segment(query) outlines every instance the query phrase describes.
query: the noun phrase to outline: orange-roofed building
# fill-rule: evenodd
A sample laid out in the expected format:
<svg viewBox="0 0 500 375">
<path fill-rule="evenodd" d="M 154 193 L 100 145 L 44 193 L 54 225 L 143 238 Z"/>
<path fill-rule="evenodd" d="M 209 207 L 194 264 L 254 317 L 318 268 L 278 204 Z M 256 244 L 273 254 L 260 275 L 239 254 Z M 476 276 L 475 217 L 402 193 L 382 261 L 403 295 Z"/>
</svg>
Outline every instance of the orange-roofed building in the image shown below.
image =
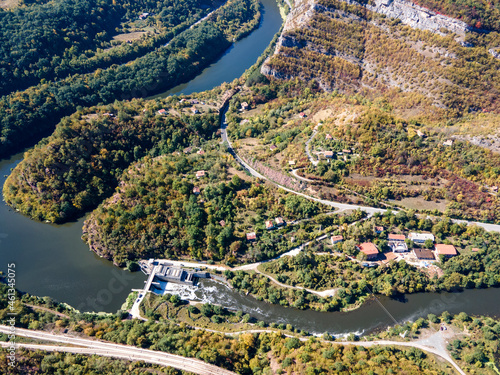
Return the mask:
<svg viewBox="0 0 500 375">
<path fill-rule="evenodd" d="M 255 232 L 251 232 L 246 234 L 246 237 L 248 241 L 255 241 L 256 239 L 256 234 Z"/>
<path fill-rule="evenodd" d="M 368 243 L 363 243 L 359 245 L 358 246 L 359 251 L 365 254 L 368 260 L 374 259 L 378 256 L 379 252 L 375 244 L 374 244 L 370 242 L 366 242 Z"/>
<path fill-rule="evenodd" d="M 406 238 L 404 234 L 392 234 L 392 233 L 388 235 L 388 241 L 397 242 L 404 242 Z"/>
<path fill-rule="evenodd" d="M 331 241 L 332 245 L 336 245 L 335 244 L 343 241 L 343 236 L 341 235 L 336 235 L 331 237 Z"/>
<path fill-rule="evenodd" d="M 458 255 L 456 248 L 452 245 L 441 244 L 437 244 L 436 243 L 435 248 L 436 257 L 439 257 L 439 255 L 442 255 L 446 257 L 452 257 Z"/>
</svg>

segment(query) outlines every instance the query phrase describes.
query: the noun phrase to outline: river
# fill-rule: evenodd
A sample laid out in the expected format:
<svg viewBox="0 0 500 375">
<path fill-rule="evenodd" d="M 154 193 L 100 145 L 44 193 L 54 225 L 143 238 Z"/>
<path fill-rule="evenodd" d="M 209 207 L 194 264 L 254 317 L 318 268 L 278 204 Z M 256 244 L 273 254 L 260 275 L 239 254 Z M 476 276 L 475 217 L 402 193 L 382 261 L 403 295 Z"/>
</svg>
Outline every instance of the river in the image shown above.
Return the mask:
<svg viewBox="0 0 500 375">
<path fill-rule="evenodd" d="M 132 288 L 141 288 L 146 278 L 142 273 L 131 273 L 120 269 L 95 255 L 80 238 L 84 218 L 64 225 L 56 225 L 37 222 L 15 212 L 2 202 L 0 206 L 0 270 L 7 271 L 7 263 L 16 263 L 16 288 L 31 294 L 50 297 L 69 304 L 83 311 L 98 311 L 115 312 L 121 305 Z M 243 296 L 225 286 L 209 281 L 203 281 L 201 289 L 172 285 L 172 292 L 186 298 L 220 304 L 228 308 L 242 310 L 256 318 L 268 322 L 289 323 L 297 328 L 315 333 L 329 332 L 335 334 L 343 334 L 351 332 L 366 333 L 399 322 L 410 320 L 432 313 L 438 314 L 445 310 L 454 313 L 464 311 L 470 314 L 498 315 L 500 308 L 500 289 L 468 290 L 462 293 L 422 294 L 408 295 L 404 301 L 381 297 L 377 300 L 371 300 L 355 311 L 344 313 L 326 313 L 310 311 L 303 311 L 265 303 L 248 296 Z M 231 81 L 239 76 L 256 61 L 280 27 L 282 22 L 275 0 L 263 0 L 263 17 L 260 27 L 245 38 L 234 44 L 219 61 L 206 68 L 201 74 L 186 84 L 180 85 L 160 95 L 188 94 L 209 89 L 226 81 Z M 22 160 L 22 153 L 0 162 L 0 182 L 3 186 L 6 174 Z"/>
<path fill-rule="evenodd" d="M 7 264 L 16 263 L 16 287 L 22 291 L 41 296 L 49 296 L 59 301 L 67 303 L 83 311 L 94 311 L 117 312 L 132 288 L 142 288 L 146 277 L 141 273 L 131 273 L 117 268 L 110 262 L 96 256 L 81 239 L 82 228 L 85 218 L 61 226 L 37 222 L 15 212 L 3 202 L 0 205 L 0 270 L 7 271 Z M 218 61 L 206 68 L 197 77 L 185 84 L 178 86 L 159 96 L 203 91 L 233 80 L 238 77 L 255 62 L 281 27 L 282 21 L 277 4 L 274 0 L 262 0 L 262 17 L 259 27 L 246 37 L 233 44 Z M 0 182 L 3 187 L 6 175 L 22 160 L 23 154 L 19 153 L 7 160 L 0 161 Z"/>
<path fill-rule="evenodd" d="M 49 296 L 59 301 L 67 303 L 84 311 L 96 311 L 117 312 L 132 288 L 143 288 L 145 276 L 141 273 L 132 273 L 117 268 L 110 262 L 100 258 L 89 250 L 88 246 L 81 240 L 84 217 L 75 222 L 59 225 L 41 223 L 15 212 L 2 201 L 0 205 L 0 270 L 6 272 L 8 263 L 15 263 L 16 277 L 16 287 L 22 291 L 41 296 Z M 7 175 L 22 159 L 22 153 L 0 162 L 0 182 L 3 186 Z"/>
<path fill-rule="evenodd" d="M 218 61 L 205 68 L 197 77 L 187 83 L 181 84 L 163 93 L 153 96 L 153 98 L 182 94 L 188 95 L 194 92 L 199 92 L 209 90 L 225 82 L 230 82 L 239 77 L 249 68 L 254 64 L 268 46 L 273 37 L 279 30 L 282 23 L 282 19 L 277 4 L 275 0 L 260 0 L 262 6 L 261 10 L 262 14 L 261 22 L 258 28 L 246 37 L 233 44 Z"/>
</svg>

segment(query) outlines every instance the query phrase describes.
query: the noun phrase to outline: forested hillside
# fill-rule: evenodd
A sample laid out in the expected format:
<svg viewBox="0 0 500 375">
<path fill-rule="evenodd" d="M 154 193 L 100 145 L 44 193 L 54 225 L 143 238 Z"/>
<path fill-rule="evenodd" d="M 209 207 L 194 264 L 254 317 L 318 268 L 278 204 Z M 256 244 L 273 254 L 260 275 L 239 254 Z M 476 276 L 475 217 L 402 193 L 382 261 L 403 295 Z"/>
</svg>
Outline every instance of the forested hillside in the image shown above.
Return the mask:
<svg viewBox="0 0 500 375">
<path fill-rule="evenodd" d="M 131 51 L 122 50 L 120 56 L 102 52 L 103 49 L 109 47 L 112 36 L 123 30 L 123 26 L 137 20 L 139 15 L 143 12 L 157 13 L 154 26 L 158 27 L 157 32 L 166 31 L 186 22 L 192 23 L 206 13 L 210 3 L 192 0 L 177 2 L 167 0 L 160 3 L 146 0 L 140 1 L 114 3 L 97 0 L 55 0 L 48 3 L 16 8 L 9 12 L 0 12 L 0 38 L 3 42 L 0 47 L 0 95 L 38 84 L 42 80 L 63 79 L 67 74 L 84 73 L 97 68 L 104 68 L 114 63 L 119 63 L 124 57 L 132 58 Z M 145 25 L 153 22 L 153 15 L 150 22 L 142 21 Z M 161 10 L 169 8 L 168 13 Z"/>
<path fill-rule="evenodd" d="M 307 218 L 323 212 L 318 204 L 285 192 L 253 182 L 245 181 L 236 174 L 227 160 L 212 142 L 203 146 L 203 153 L 194 152 L 183 155 L 166 155 L 154 159 L 146 158 L 133 165 L 123 173 L 116 193 L 100 205 L 85 222 L 83 238 L 95 252 L 121 265 L 132 259 L 146 259 L 154 257 L 177 258 L 187 257 L 232 262 L 248 259 L 256 260 L 271 257 L 288 249 L 291 245 L 284 234 L 292 229 L 271 233 L 264 229 L 264 219 L 284 216 L 288 220 Z M 247 242 L 245 237 L 247 232 L 256 232 L 260 240 L 254 244 Z M 197 171 L 205 171 L 204 177 L 197 177 Z"/>
<path fill-rule="evenodd" d="M 148 154 L 154 156 L 180 150 L 201 137 L 211 137 L 218 124 L 218 114 L 210 114 L 199 116 L 175 116 L 169 115 L 161 116 L 156 112 L 165 105 L 160 102 L 147 102 L 136 100 L 103 107 L 86 109 L 63 119 L 52 136 L 45 139 L 27 153 L 25 159 L 18 165 L 5 183 L 4 196 L 8 203 L 34 218 L 58 222 L 64 222 L 96 206 L 103 199 L 112 193 L 122 172 L 133 162 Z M 171 105 L 177 101 L 172 98 L 167 102 Z"/>
<path fill-rule="evenodd" d="M 102 103 L 111 103 L 118 99 L 122 100 L 131 98 L 148 96 L 165 90 L 192 77 L 216 58 L 236 40 L 257 25 L 260 17 L 257 3 L 249 0 L 231 0 L 209 19 L 196 27 L 185 31 L 173 39 L 168 46 L 157 49 L 137 59 L 133 63 L 96 70 L 93 74 L 74 75 L 56 82 L 42 83 L 23 91 L 16 92 L 0 97 L 0 158 L 18 150 L 20 147 L 38 139 L 52 129 L 61 117 L 74 113 L 78 106 L 87 107 Z"/>
<path fill-rule="evenodd" d="M 274 81 L 269 85 L 255 85 L 247 95 L 235 98 L 228 113 L 229 129 L 239 153 L 249 160 L 255 160 L 274 172 L 291 175 L 289 161 L 295 161 L 296 176 L 303 177 L 318 197 L 343 202 L 350 201 L 380 207 L 381 202 L 389 202 L 405 208 L 413 208 L 429 213 L 443 213 L 449 216 L 476 221 L 500 222 L 500 201 L 495 187 L 500 185 L 500 158 L 498 153 L 470 142 L 462 134 L 475 126 L 487 132 L 496 132 L 497 114 L 472 113 L 454 123 L 443 112 L 419 96 L 403 96 L 399 93 L 388 92 L 383 96 L 370 100 L 359 97 L 325 93 L 313 82 L 306 83 L 299 80 L 284 81 Z M 253 110 L 244 113 L 239 110 L 241 102 L 251 103 Z M 309 155 L 306 151 L 306 141 L 308 145 Z"/>
</svg>

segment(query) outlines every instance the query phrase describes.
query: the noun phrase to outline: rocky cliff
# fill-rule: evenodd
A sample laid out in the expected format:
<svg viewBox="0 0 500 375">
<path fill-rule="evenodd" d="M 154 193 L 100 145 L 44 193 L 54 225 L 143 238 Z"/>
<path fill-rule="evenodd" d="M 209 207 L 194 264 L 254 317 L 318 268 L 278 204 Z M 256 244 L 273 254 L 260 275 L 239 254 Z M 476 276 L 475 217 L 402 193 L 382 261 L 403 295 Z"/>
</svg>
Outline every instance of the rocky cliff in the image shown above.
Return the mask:
<svg viewBox="0 0 500 375">
<path fill-rule="evenodd" d="M 264 75 L 278 79 L 287 79 L 298 77 L 306 81 L 316 81 L 323 90 L 338 90 L 349 93 L 372 90 L 382 93 L 394 88 L 403 92 L 419 94 L 419 101 L 459 113 L 471 107 L 476 109 L 496 110 L 500 103 L 500 79 L 498 75 L 499 61 L 487 56 L 498 57 L 484 46 L 477 45 L 472 48 L 465 40 L 465 34 L 471 31 L 465 23 L 445 16 L 433 13 L 408 1 L 400 0 L 377 0 L 365 5 L 353 0 L 298 0 L 286 20 L 284 29 L 278 41 L 273 55 L 265 61 L 261 69 Z M 477 60 L 477 65 L 469 62 Z"/>
<path fill-rule="evenodd" d="M 451 32 L 461 35 L 465 34 L 469 29 L 468 25 L 463 22 L 443 15 L 437 14 L 415 4 L 410 1 L 400 0 L 376 0 L 371 4 L 365 5 L 368 10 L 390 17 L 398 19 L 403 23 L 411 27 L 429 31 L 443 35 L 447 32 Z M 361 5 L 360 3 L 352 0 L 344 0 L 349 3 Z"/>
</svg>

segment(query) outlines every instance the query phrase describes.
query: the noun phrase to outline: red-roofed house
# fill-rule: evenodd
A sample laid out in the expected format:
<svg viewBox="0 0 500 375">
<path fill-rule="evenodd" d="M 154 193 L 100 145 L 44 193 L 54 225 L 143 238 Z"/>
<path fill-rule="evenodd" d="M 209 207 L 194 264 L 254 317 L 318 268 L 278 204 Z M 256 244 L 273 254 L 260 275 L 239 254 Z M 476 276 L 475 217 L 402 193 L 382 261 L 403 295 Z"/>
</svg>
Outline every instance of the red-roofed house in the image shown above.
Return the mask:
<svg viewBox="0 0 500 375">
<path fill-rule="evenodd" d="M 200 193 L 200 188 L 198 187 L 193 187 L 193 192 L 195 195 L 199 195 Z"/>
<path fill-rule="evenodd" d="M 481 250 L 478 248 L 472 248 L 472 252 L 477 252 Z"/>
<path fill-rule="evenodd" d="M 436 244 L 435 247 L 435 251 L 437 259 L 439 260 L 439 255 L 442 255 L 449 258 L 450 257 L 456 256 L 458 254 L 456 248 L 452 245 L 440 244 Z"/>
<path fill-rule="evenodd" d="M 378 256 L 379 252 L 375 244 L 374 244 L 370 242 L 366 242 L 368 243 L 363 243 L 359 245 L 358 246 L 359 251 L 365 254 L 368 260 L 374 259 Z"/>
<path fill-rule="evenodd" d="M 225 227 L 226 224 L 224 220 L 222 220 L 218 223 L 223 227 Z"/>
<path fill-rule="evenodd" d="M 343 236 L 341 235 L 336 235 L 331 237 L 331 241 L 332 245 L 334 245 L 338 243 L 343 241 Z"/>
<path fill-rule="evenodd" d="M 255 232 L 251 232 L 246 234 L 246 237 L 248 241 L 252 241 L 256 240 L 256 234 Z"/>
<path fill-rule="evenodd" d="M 205 177 L 205 171 L 203 170 L 199 170 L 201 171 L 197 171 L 196 174 L 196 178 L 200 178 Z"/>
<path fill-rule="evenodd" d="M 167 113 L 168 112 L 164 109 L 160 109 L 158 112 L 159 115 L 166 115 Z"/>
<path fill-rule="evenodd" d="M 274 228 L 274 224 L 272 220 L 267 220 L 265 223 L 267 231 L 268 230 L 272 229 Z"/>
</svg>

